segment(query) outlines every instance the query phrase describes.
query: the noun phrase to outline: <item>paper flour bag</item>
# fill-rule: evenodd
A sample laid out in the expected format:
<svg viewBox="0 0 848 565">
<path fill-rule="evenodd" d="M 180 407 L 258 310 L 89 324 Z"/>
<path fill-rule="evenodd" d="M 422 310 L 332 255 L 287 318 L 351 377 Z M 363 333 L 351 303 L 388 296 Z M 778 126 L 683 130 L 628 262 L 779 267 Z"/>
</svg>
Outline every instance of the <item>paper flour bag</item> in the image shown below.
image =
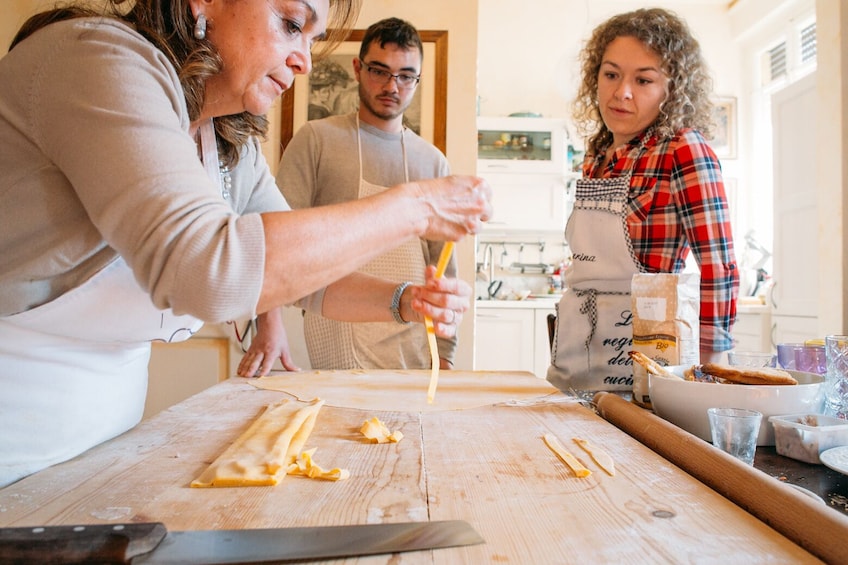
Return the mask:
<svg viewBox="0 0 848 565">
<path fill-rule="evenodd" d="M 698 273 L 682 273 L 678 274 L 662 273 L 650 274 L 634 274 L 631 285 L 633 350 L 642 353 L 663 366 L 690 365 L 699 363 L 699 333 L 700 277 Z M 641 365 L 633 364 L 633 402 L 645 408 L 651 407 L 646 370 Z"/>
</svg>

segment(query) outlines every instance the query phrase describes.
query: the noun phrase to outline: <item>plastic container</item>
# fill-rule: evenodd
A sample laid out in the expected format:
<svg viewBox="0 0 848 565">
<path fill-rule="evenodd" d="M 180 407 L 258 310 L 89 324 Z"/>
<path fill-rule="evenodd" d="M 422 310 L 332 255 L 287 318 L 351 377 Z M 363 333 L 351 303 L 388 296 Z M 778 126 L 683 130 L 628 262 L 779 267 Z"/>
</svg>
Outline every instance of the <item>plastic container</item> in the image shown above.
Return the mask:
<svg viewBox="0 0 848 565">
<path fill-rule="evenodd" d="M 833 417 L 819 414 L 792 414 L 794 415 L 772 416 L 768 420 L 773 424 L 775 437 L 775 446 L 778 453 L 785 456 L 802 461 L 815 464 L 820 464 L 819 453 L 834 447 L 848 445 L 848 421 Z"/>
</svg>

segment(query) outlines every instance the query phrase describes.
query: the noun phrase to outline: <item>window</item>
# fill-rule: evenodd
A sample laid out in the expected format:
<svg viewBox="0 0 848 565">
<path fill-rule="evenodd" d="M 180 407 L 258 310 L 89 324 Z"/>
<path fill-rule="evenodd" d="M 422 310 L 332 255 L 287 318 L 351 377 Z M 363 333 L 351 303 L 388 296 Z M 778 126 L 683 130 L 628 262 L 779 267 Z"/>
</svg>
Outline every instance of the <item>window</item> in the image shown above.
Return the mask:
<svg viewBox="0 0 848 565">
<path fill-rule="evenodd" d="M 787 63 L 786 42 L 783 42 L 768 51 L 769 72 L 767 76 L 766 84 L 774 81 L 787 74 Z"/>
<path fill-rule="evenodd" d="M 762 85 L 768 89 L 780 88 L 813 70 L 815 66 L 817 50 L 816 27 L 815 19 L 802 21 L 801 25 L 793 21 L 787 28 L 786 36 L 777 43 L 764 51 L 761 57 Z"/>
<path fill-rule="evenodd" d="M 817 48 L 816 31 L 816 24 L 812 23 L 801 30 L 800 35 L 800 49 L 801 55 L 800 59 L 802 64 L 807 63 L 816 59 Z"/>
</svg>

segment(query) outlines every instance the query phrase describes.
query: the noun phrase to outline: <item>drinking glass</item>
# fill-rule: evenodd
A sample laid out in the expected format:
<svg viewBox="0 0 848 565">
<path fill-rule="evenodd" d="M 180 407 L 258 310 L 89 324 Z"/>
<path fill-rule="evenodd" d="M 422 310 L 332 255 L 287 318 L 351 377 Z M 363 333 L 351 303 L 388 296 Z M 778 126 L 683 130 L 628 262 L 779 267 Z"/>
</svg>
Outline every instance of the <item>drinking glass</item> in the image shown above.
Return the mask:
<svg viewBox="0 0 848 565">
<path fill-rule="evenodd" d="M 801 350 L 805 347 L 803 343 L 780 343 L 776 345 L 778 364 L 781 368 L 789 370 L 796 370 L 796 352 Z"/>
<path fill-rule="evenodd" d="M 751 410 L 732 408 L 708 408 L 708 414 L 713 445 L 749 465 L 753 464 L 762 417 L 762 413 Z"/>
<path fill-rule="evenodd" d="M 728 351 L 728 361 L 731 366 L 753 367 L 776 367 L 777 361 L 777 356 L 771 353 L 738 351 Z"/>
<path fill-rule="evenodd" d="M 814 373 L 820 375 L 826 375 L 827 369 L 825 345 L 814 345 L 806 344 L 800 349 L 795 350 L 795 364 L 796 370 L 801 371 Z"/>
<path fill-rule="evenodd" d="M 825 389 L 825 407 L 826 413 L 844 419 L 848 419 L 848 335 L 828 335 L 825 341 L 825 347 L 827 366 Z"/>
</svg>

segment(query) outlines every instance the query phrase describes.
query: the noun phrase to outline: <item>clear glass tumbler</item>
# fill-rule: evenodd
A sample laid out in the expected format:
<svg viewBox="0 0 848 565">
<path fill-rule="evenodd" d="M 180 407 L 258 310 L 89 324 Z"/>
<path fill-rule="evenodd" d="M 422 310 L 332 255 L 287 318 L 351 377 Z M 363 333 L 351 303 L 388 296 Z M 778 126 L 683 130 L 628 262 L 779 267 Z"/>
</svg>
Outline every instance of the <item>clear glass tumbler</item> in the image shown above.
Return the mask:
<svg viewBox="0 0 848 565">
<path fill-rule="evenodd" d="M 828 335 L 825 341 L 825 349 L 827 364 L 827 368 L 825 388 L 825 407 L 826 413 L 844 419 L 848 419 L 848 335 Z"/>
<path fill-rule="evenodd" d="M 728 363 L 733 366 L 749 367 L 754 368 L 768 367 L 773 368 L 777 366 L 777 355 L 772 353 L 760 352 L 737 351 L 733 350 L 728 352 Z"/>
<path fill-rule="evenodd" d="M 749 465 L 753 465 L 756 449 L 758 436 L 762 421 L 762 413 L 750 410 L 733 408 L 709 408 L 708 412 L 712 441 L 714 446 L 726 452 Z"/>
</svg>

